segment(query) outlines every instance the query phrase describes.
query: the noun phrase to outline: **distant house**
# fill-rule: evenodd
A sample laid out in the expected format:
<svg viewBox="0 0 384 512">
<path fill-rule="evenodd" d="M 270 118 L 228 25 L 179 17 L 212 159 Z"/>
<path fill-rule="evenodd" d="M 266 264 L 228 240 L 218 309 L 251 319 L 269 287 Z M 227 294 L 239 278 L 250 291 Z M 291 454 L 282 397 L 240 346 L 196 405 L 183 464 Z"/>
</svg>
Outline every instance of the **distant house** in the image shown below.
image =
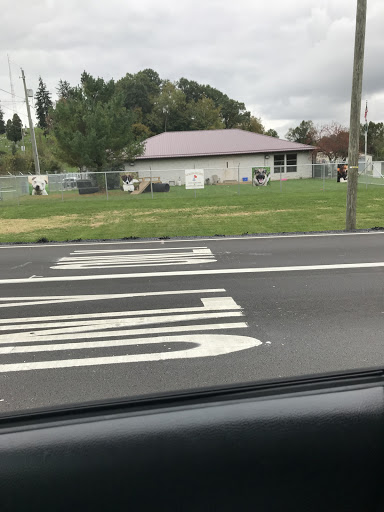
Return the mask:
<svg viewBox="0 0 384 512">
<path fill-rule="evenodd" d="M 161 176 L 163 182 L 176 182 L 180 179 L 184 183 L 184 169 L 204 169 L 207 177 L 217 175 L 222 182 L 234 180 L 246 178 L 251 179 L 252 173 L 252 167 L 267 166 L 271 167 L 271 179 L 280 179 L 280 173 L 289 178 L 312 178 L 312 154 L 314 147 L 237 129 L 223 129 L 217 130 L 167 132 L 148 138 L 145 142 L 145 152 L 132 163 L 126 165 L 126 172 L 139 172 L 139 177 L 148 176 L 150 169 L 155 177 L 157 171 L 162 171 L 156 175 Z"/>
</svg>

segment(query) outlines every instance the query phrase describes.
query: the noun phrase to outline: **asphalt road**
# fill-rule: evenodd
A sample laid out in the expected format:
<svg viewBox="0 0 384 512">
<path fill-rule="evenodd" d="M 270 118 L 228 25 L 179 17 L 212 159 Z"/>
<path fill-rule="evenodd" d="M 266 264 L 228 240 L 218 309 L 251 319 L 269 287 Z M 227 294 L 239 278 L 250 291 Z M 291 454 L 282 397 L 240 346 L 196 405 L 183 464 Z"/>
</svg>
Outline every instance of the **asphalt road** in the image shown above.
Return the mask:
<svg viewBox="0 0 384 512">
<path fill-rule="evenodd" d="M 294 376 L 384 365 L 384 233 L 346 235 L 296 236 L 121 242 L 0 246 L 0 414 L 29 409 L 221 385 L 243 383 Z"/>
</svg>

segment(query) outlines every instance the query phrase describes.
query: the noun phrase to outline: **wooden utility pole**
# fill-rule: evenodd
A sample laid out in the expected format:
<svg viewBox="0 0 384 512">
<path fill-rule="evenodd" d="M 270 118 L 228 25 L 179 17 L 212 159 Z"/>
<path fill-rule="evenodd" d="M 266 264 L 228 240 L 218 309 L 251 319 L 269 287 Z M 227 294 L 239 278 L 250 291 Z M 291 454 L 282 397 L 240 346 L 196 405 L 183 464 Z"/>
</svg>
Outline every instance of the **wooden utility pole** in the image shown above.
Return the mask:
<svg viewBox="0 0 384 512">
<path fill-rule="evenodd" d="M 348 172 L 347 195 L 346 218 L 346 230 L 349 231 L 356 229 L 356 207 L 358 176 L 359 143 L 360 131 L 360 122 L 361 100 L 364 56 L 365 36 L 367 0 L 357 0 L 354 59 L 351 102 L 349 140 L 348 159 Z"/>
<path fill-rule="evenodd" d="M 34 128 L 31 116 L 29 101 L 29 97 L 32 93 L 27 89 L 26 84 L 25 77 L 23 69 L 21 69 L 23 83 L 26 101 L 27 111 L 30 129 L 30 134 L 32 146 L 34 160 L 35 168 L 35 174 L 40 174 L 40 166 L 37 147 L 35 135 Z"/>
</svg>

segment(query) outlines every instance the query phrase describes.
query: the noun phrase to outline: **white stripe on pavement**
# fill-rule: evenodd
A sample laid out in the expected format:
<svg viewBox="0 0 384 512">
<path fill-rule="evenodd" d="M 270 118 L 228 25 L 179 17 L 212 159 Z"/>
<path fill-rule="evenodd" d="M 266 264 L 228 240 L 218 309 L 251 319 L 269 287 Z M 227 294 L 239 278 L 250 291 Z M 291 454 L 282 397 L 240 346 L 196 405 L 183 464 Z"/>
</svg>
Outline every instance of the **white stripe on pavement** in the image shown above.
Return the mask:
<svg viewBox="0 0 384 512">
<path fill-rule="evenodd" d="M 104 300 L 113 300 L 125 298 L 175 295 L 194 294 L 221 293 L 227 291 L 223 288 L 219 288 L 215 289 L 182 290 L 152 292 L 142 292 L 122 294 L 87 295 L 63 296 L 54 296 L 10 297 L 0 297 L 0 303 L 6 301 L 10 301 L 10 303 L 0 304 L 0 308 L 35 305 L 59 303 Z M 0 323 L 4 322 L 0 318 Z"/>
<path fill-rule="evenodd" d="M 220 269 L 175 271 L 165 272 L 131 273 L 124 274 L 82 275 L 45 277 L 13 279 L 1 279 L 0 284 L 37 283 L 54 282 L 98 280 L 103 280 L 135 278 L 164 277 L 189 276 L 217 275 L 251 273 L 263 273 L 282 272 L 301 271 L 324 270 L 334 270 L 339 269 L 344 270 L 366 268 L 377 268 L 384 267 L 384 262 L 371 262 L 367 263 L 326 264 L 322 265 L 310 265 L 279 267 L 239 268 Z"/>
<path fill-rule="evenodd" d="M 62 315 L 5 319 L 0 319 L 0 324 L 8 324 L 4 327 L 0 327 L 0 330 L 10 330 L 24 328 L 30 329 L 34 323 L 60 321 L 60 326 L 63 326 L 64 322 L 70 322 L 76 320 L 98 318 L 105 318 L 109 319 L 119 317 L 146 316 L 158 314 L 183 313 L 228 310 L 239 310 L 242 308 L 230 297 L 222 297 L 218 298 L 201 298 L 203 306 L 179 308 L 175 308 L 148 310 L 139 311 L 138 310 L 111 312 L 83 314 Z M 14 325 L 26 323 L 26 326 Z M 53 326 L 50 322 L 48 325 Z"/>
<path fill-rule="evenodd" d="M 55 322 L 32 324 L 23 324 L 13 327 L 9 324 L 0 328 L 1 331 L 18 330 L 34 330 L 33 334 L 39 337 L 53 335 L 52 340 L 59 334 L 82 332 L 100 331 L 104 332 L 105 337 L 108 337 L 109 332 L 104 329 L 109 329 L 125 327 L 144 326 L 154 324 L 160 324 L 212 319 L 243 316 L 242 311 L 223 312 L 206 313 L 192 314 L 183 314 L 159 316 L 152 316 L 140 318 L 132 318 L 92 320 L 81 320 L 66 322 Z M 14 336 L 21 337 L 27 333 L 18 333 L 15 334 L 0 335 L 0 343 L 3 343 L 5 338 L 10 339 Z"/>
<path fill-rule="evenodd" d="M 155 252 L 153 253 L 147 252 L 143 254 L 137 249 L 135 254 L 131 253 L 96 254 L 86 255 L 76 252 L 59 259 L 56 264 L 50 267 L 51 269 L 66 270 L 77 270 L 91 268 L 96 268 L 100 269 L 107 268 L 130 267 L 137 267 L 183 265 L 210 263 L 217 262 L 211 250 L 205 247 L 181 252 L 169 252 L 172 248 L 165 252 Z"/>
<path fill-rule="evenodd" d="M 245 328 L 249 326 L 244 322 L 236 323 L 205 324 L 197 325 L 189 325 L 147 328 L 141 329 L 120 330 L 112 331 L 97 332 L 74 334 L 63 334 L 55 336 L 49 336 L 48 339 L 44 339 L 44 330 L 38 335 L 30 334 L 26 337 L 26 333 L 20 333 L 0 336 L 0 344 L 21 343 L 42 342 L 51 340 L 56 341 L 61 341 L 79 339 L 85 339 L 106 338 L 121 337 L 137 335 L 148 335 L 172 332 L 179 332 L 202 331 L 230 329 Z"/>
<path fill-rule="evenodd" d="M 10 372 L 31 370 L 64 368 L 124 363 L 180 359 L 187 358 L 209 357 L 226 354 L 256 347 L 262 343 L 258 339 L 243 336 L 221 335 L 209 334 L 202 335 L 165 336 L 156 338 L 134 339 L 130 340 L 132 345 L 157 343 L 190 343 L 198 345 L 189 349 L 143 354 L 135 354 L 119 356 L 74 359 L 68 360 L 46 361 L 0 364 L 0 372 Z"/>
<path fill-rule="evenodd" d="M 126 346 L 147 345 L 165 343 L 165 340 L 178 341 L 184 336 L 181 336 L 166 336 L 142 338 L 131 338 L 119 340 L 108 340 L 84 342 L 68 343 L 54 344 L 34 345 L 14 346 L 0 347 L 0 354 L 32 353 L 43 352 L 50 352 L 72 350 L 78 350 L 100 348 L 104 348 Z"/>
<path fill-rule="evenodd" d="M 88 254 L 109 253 L 113 253 L 117 252 L 119 253 L 132 252 L 136 252 L 140 251 L 140 253 L 146 251 L 168 251 L 173 250 L 177 251 L 186 250 L 193 250 L 193 252 L 198 253 L 199 250 L 207 250 L 206 246 L 192 246 L 190 247 L 179 247 L 171 248 L 167 247 L 161 248 L 147 248 L 125 249 L 117 249 L 105 250 L 101 249 L 99 250 L 95 249 L 91 250 L 82 250 L 71 253 L 75 255 L 80 254 Z"/>
<path fill-rule="evenodd" d="M 170 258 L 171 262 L 163 263 L 158 259 L 143 263 L 135 262 L 134 263 L 114 260 L 107 264 L 102 264 L 106 262 L 91 261 L 75 263 L 67 263 L 63 264 L 59 261 L 56 266 L 52 266 L 49 268 L 56 270 L 69 270 L 92 269 L 106 269 L 110 268 L 133 267 L 133 268 L 137 267 L 170 266 L 183 265 L 200 264 L 217 262 L 214 258 L 180 258 L 181 262 L 173 259 L 174 258 Z"/>
<path fill-rule="evenodd" d="M 244 240 L 267 239 L 318 237 L 345 236 L 379 235 L 384 235 L 384 232 L 377 231 L 373 232 L 353 233 L 324 233 L 310 234 L 274 235 L 238 237 L 235 236 L 231 237 L 209 238 L 185 239 L 153 240 L 126 241 L 96 242 L 84 242 L 66 243 L 26 245 L 22 245 L 0 246 L 0 249 L 31 248 L 40 248 L 59 247 L 84 246 L 107 245 L 143 244 L 150 244 L 155 243 L 159 244 L 178 243 L 193 243 L 195 240 L 197 244 L 204 241 L 217 242 L 217 241 Z"/>
</svg>

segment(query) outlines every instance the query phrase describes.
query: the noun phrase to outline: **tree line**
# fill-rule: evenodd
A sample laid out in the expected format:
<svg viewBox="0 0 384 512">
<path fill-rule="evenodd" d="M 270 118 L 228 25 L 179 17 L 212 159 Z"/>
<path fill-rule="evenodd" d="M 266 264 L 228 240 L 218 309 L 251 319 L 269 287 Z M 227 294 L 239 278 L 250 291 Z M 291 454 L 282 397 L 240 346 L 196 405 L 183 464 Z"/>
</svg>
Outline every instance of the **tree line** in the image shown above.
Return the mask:
<svg viewBox="0 0 384 512">
<path fill-rule="evenodd" d="M 348 157 L 349 134 L 349 129 L 336 122 L 316 127 L 312 120 L 303 120 L 298 126 L 290 128 L 286 135 L 287 140 L 305 144 L 309 144 L 315 147 L 315 153 L 322 153 L 328 157 L 330 161 L 344 160 Z M 373 160 L 380 161 L 384 160 L 384 124 L 381 122 L 377 123 L 369 122 L 368 126 L 367 141 L 367 153 L 371 155 Z M 365 125 L 362 124 L 360 130 L 360 150 L 363 154 L 365 147 Z"/>
<path fill-rule="evenodd" d="M 158 73 L 151 69 L 145 69 L 134 74 L 127 74 L 119 80 L 106 81 L 101 77 L 96 78 L 84 71 L 81 76 L 79 85 L 73 87 L 67 80 L 60 80 L 57 89 L 58 101 L 53 105 L 51 94 L 40 76 L 35 98 L 35 109 L 38 125 L 45 137 L 53 142 L 53 153 L 58 162 L 64 162 L 77 167 L 85 167 L 97 170 L 121 166 L 122 162 L 133 159 L 143 152 L 143 142 L 146 138 L 167 131 L 205 130 L 239 128 L 257 133 L 278 137 L 277 133 L 274 129 L 266 130 L 260 118 L 254 116 L 246 109 L 245 104 L 231 98 L 216 88 L 183 78 L 173 82 L 161 79 Z M 21 121 L 17 114 L 3 126 L 8 139 L 16 145 L 21 139 Z"/>
<path fill-rule="evenodd" d="M 151 69 L 145 69 L 134 74 L 127 74 L 117 81 L 94 77 L 85 71 L 81 75 L 79 85 L 73 86 L 66 80 L 60 80 L 57 89 L 58 100 L 53 104 L 51 93 L 40 76 L 35 96 L 35 111 L 37 119 L 39 152 L 42 173 L 63 171 L 63 163 L 79 168 L 84 167 L 95 170 L 120 169 L 125 161 L 133 160 L 143 152 L 143 141 L 151 136 L 168 131 L 205 130 L 238 128 L 257 133 L 278 137 L 276 130 L 266 130 L 261 119 L 252 115 L 242 102 L 235 100 L 214 87 L 183 78 L 173 82 L 161 79 L 158 73 Z M 312 145 L 332 161 L 346 158 L 348 153 L 348 129 L 336 123 L 316 127 L 313 121 L 302 121 L 299 125 L 288 130 L 286 138 L 291 141 Z M 0 153 L 0 172 L 10 172 L 14 170 L 34 172 L 33 158 L 29 147 L 23 154 L 19 153 L 19 143 L 22 138 L 23 127 L 20 117 L 16 114 L 6 122 L 0 105 L 0 134 L 6 134 L 7 139 L 12 142 L 12 155 Z M 384 160 L 384 123 L 370 123 L 368 133 L 368 151 L 375 160 Z M 364 147 L 364 127 L 362 126 L 361 146 Z"/>
</svg>

